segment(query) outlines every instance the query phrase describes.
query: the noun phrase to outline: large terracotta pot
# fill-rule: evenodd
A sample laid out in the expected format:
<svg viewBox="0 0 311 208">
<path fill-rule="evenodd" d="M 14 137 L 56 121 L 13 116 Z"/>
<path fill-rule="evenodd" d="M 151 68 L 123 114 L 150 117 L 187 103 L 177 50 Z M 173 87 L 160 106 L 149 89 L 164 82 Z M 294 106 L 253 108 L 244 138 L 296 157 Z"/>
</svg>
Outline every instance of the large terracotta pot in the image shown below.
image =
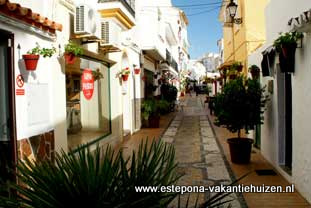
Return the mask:
<svg viewBox="0 0 311 208">
<path fill-rule="evenodd" d="M 149 119 L 149 128 L 159 128 L 159 126 L 160 116 L 150 116 Z"/>
<path fill-rule="evenodd" d="M 227 141 L 229 145 L 231 160 L 233 163 L 242 164 L 246 164 L 250 162 L 251 155 L 251 151 L 253 140 L 248 138 L 231 138 L 227 140 Z"/>
<path fill-rule="evenodd" d="M 40 56 L 38 55 L 29 54 L 25 54 L 24 56 L 23 54 L 24 63 L 25 61 L 26 70 L 31 71 L 32 71 L 36 70 L 37 64 Z"/>
</svg>

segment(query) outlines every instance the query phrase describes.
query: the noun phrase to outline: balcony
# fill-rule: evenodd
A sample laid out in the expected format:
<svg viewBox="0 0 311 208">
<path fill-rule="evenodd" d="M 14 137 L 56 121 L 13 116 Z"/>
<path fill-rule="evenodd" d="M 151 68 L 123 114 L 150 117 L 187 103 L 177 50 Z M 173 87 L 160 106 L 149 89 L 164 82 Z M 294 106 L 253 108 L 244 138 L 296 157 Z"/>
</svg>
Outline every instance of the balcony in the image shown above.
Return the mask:
<svg viewBox="0 0 311 208">
<path fill-rule="evenodd" d="M 98 10 L 100 13 L 102 18 L 108 19 L 115 20 L 119 22 L 120 26 L 122 26 L 123 30 L 127 30 L 132 28 L 135 24 L 135 0 L 99 0 L 98 3 Z"/>
<path fill-rule="evenodd" d="M 99 3 L 114 2 L 121 2 L 126 9 L 133 15 L 134 18 L 135 16 L 135 0 L 99 0 L 98 4 Z"/>
</svg>

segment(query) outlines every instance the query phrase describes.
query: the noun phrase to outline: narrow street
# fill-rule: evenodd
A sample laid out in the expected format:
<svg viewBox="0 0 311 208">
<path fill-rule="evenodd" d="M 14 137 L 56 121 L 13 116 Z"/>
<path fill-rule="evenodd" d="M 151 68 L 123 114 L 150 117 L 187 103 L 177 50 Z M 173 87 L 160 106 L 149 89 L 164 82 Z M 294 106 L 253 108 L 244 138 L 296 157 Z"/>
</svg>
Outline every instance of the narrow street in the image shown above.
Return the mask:
<svg viewBox="0 0 311 208">
<path fill-rule="evenodd" d="M 39 208 L 78 207 L 175 207 L 227 207 L 238 208 L 311 208 L 311 130 L 310 125 L 311 109 L 310 83 L 311 71 L 311 0 L 211 0 L 154 0 L 0 0 L 0 208 L 19 207 Z M 231 192 L 220 201 L 217 196 Z M 99 156 L 97 149 L 104 151 L 103 157 Z M 212 199 L 212 206 L 207 203 Z"/>
<path fill-rule="evenodd" d="M 200 97 L 195 97 L 194 95 L 191 97 L 187 97 L 181 101 L 184 106 L 175 118 L 165 133 L 162 138 L 165 142 L 172 143 L 176 149 L 176 159 L 179 164 L 178 169 L 184 176 L 179 180 L 178 185 L 183 186 L 205 186 L 205 187 L 223 184 L 230 184 L 234 179 L 230 169 L 226 164 L 225 158 L 217 142 Z M 237 199 L 230 203 L 234 207 L 247 207 L 242 197 L 237 197 L 237 194 L 232 194 L 229 199 Z M 199 203 L 202 203 L 214 193 L 205 193 L 205 195 L 201 194 L 199 196 Z M 198 193 L 191 193 L 189 203 L 194 205 L 198 195 Z M 181 198 L 181 204 L 186 204 L 189 194 L 184 194 Z M 178 200 L 177 198 L 172 204 L 173 207 L 177 206 Z"/>
</svg>

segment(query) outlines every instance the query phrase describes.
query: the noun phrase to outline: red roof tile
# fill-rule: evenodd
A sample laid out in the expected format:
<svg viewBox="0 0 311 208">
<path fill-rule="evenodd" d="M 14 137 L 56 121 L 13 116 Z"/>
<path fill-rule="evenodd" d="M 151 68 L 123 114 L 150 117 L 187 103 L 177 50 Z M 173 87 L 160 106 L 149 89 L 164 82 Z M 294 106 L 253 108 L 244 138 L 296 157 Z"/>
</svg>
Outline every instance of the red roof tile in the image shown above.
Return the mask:
<svg viewBox="0 0 311 208">
<path fill-rule="evenodd" d="M 62 24 L 54 22 L 46 17 L 42 16 L 38 13 L 34 13 L 30 8 L 23 7 L 19 4 L 15 3 L 10 3 L 9 0 L 0 0 L 0 14 L 2 14 L 10 17 L 16 19 L 16 21 L 18 21 L 26 23 L 34 26 L 40 29 L 51 32 L 51 33 L 55 33 L 55 30 L 62 31 Z"/>
</svg>

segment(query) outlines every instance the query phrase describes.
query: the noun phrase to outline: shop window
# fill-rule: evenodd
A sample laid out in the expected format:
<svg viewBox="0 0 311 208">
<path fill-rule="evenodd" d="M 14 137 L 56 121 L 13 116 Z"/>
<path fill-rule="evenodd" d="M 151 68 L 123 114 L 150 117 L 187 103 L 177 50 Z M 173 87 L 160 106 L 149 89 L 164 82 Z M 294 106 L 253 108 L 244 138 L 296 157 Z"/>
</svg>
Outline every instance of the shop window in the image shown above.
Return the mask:
<svg viewBox="0 0 311 208">
<path fill-rule="evenodd" d="M 66 88 L 67 96 L 66 94 L 67 106 L 67 131 L 68 145 L 69 149 L 73 150 L 80 146 L 92 144 L 104 138 L 111 133 L 110 110 L 109 78 L 109 71 L 106 66 L 99 62 L 87 60 L 80 58 L 81 64 L 70 65 L 66 65 Z"/>
</svg>

